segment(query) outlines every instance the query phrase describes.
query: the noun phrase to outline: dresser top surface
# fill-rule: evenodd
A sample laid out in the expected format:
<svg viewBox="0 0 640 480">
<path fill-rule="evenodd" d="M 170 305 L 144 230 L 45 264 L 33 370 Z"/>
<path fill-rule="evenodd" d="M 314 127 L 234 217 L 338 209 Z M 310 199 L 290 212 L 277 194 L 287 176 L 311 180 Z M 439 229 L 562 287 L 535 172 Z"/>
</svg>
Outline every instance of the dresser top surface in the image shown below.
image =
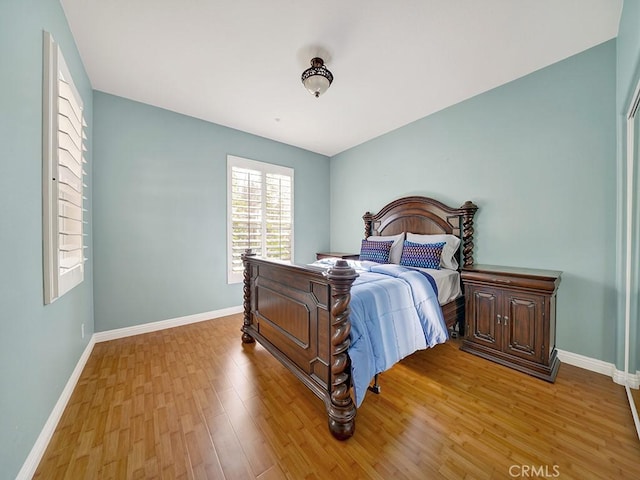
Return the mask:
<svg viewBox="0 0 640 480">
<path fill-rule="evenodd" d="M 470 267 L 466 267 L 462 269 L 462 275 L 466 272 L 471 272 L 497 274 L 503 274 L 512 276 L 529 277 L 536 277 L 552 279 L 556 279 L 560 277 L 562 273 L 561 271 L 518 267 L 482 264 L 475 264 Z"/>
</svg>

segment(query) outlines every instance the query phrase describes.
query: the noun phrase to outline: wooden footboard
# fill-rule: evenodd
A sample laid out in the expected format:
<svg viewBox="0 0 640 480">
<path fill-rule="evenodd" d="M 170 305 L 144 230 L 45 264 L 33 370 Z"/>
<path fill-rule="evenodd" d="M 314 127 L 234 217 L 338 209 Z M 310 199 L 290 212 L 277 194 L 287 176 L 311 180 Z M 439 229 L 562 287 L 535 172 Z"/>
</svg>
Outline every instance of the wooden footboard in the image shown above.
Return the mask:
<svg viewBox="0 0 640 480">
<path fill-rule="evenodd" d="M 350 343 L 349 337 L 351 326 L 349 319 L 350 288 L 358 274 L 344 261 L 340 261 L 327 272 L 321 269 L 275 262 L 257 258 L 249 252 L 243 255 L 244 271 L 244 316 L 242 341 L 251 344 L 255 339 L 289 369 L 312 391 L 325 402 L 328 415 L 329 428 L 334 437 L 344 441 L 354 434 L 356 409 L 350 394 L 351 381 L 349 359 L 347 353 Z"/>
</svg>

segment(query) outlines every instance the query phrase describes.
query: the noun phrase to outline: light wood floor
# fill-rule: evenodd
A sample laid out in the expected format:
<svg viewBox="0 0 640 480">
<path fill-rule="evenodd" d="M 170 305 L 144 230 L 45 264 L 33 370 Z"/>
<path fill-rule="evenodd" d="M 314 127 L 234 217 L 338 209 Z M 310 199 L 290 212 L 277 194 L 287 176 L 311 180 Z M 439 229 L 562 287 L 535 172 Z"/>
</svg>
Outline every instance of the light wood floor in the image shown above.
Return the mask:
<svg viewBox="0 0 640 480">
<path fill-rule="evenodd" d="M 636 408 L 640 413 L 640 391 L 636 389 L 633 389 L 631 390 L 633 399 L 636 406 Z"/>
<path fill-rule="evenodd" d="M 640 390 L 636 389 L 631 389 L 632 396 L 636 411 L 640 414 Z"/>
<path fill-rule="evenodd" d="M 381 376 L 382 395 L 368 394 L 357 416 L 355 436 L 343 443 L 333 439 L 327 429 L 324 405 L 259 345 L 243 346 L 240 340 L 241 317 L 237 315 L 163 331 L 97 344 L 90 358 L 34 478 L 105 479 L 165 478 L 286 479 L 484 479 L 493 478 L 640 479 L 640 448 L 624 389 L 607 377 L 563 364 L 555 384 L 549 384 L 458 350 L 455 341 L 410 356 Z"/>
</svg>

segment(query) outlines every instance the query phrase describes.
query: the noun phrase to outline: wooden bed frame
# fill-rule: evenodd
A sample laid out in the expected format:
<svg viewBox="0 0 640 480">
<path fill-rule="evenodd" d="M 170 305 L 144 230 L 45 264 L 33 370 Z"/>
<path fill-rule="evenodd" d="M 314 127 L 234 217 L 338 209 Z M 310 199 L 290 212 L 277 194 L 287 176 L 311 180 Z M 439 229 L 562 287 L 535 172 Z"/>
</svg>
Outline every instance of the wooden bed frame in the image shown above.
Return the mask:
<svg viewBox="0 0 640 480">
<path fill-rule="evenodd" d="M 244 273 L 244 311 L 242 342 L 249 345 L 256 340 L 294 374 L 314 393 L 325 402 L 330 432 L 342 441 L 352 436 L 355 429 L 356 409 L 350 393 L 351 386 L 350 361 L 348 356 L 350 325 L 349 314 L 350 288 L 357 275 L 345 260 L 339 260 L 333 268 L 327 270 L 309 265 L 295 265 L 275 260 L 260 259 L 249 251 L 243 255 Z M 393 201 L 374 214 L 367 212 L 363 217 L 365 225 L 365 238 L 374 235 L 393 235 L 403 232 L 423 234 L 452 234 L 461 238 L 459 257 L 461 268 L 473 265 L 473 221 L 477 206 L 467 200 L 460 208 L 451 208 L 434 199 L 417 196 L 410 196 Z M 464 296 L 441 307 L 449 330 L 457 327 L 462 335 L 464 326 Z"/>
</svg>

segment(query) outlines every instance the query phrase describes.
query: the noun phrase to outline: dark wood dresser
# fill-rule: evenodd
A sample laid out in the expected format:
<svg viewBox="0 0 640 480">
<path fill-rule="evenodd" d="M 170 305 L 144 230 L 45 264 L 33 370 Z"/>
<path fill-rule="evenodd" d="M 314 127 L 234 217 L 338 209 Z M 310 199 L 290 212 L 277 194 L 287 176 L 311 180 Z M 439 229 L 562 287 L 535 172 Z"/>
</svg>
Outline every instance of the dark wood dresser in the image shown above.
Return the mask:
<svg viewBox="0 0 640 480">
<path fill-rule="evenodd" d="M 461 278 L 465 294 L 466 320 L 466 331 L 460 349 L 551 382 L 555 381 L 559 365 L 555 343 L 556 309 L 556 294 L 562 272 L 554 271 L 477 264 L 461 270 Z"/>
</svg>

